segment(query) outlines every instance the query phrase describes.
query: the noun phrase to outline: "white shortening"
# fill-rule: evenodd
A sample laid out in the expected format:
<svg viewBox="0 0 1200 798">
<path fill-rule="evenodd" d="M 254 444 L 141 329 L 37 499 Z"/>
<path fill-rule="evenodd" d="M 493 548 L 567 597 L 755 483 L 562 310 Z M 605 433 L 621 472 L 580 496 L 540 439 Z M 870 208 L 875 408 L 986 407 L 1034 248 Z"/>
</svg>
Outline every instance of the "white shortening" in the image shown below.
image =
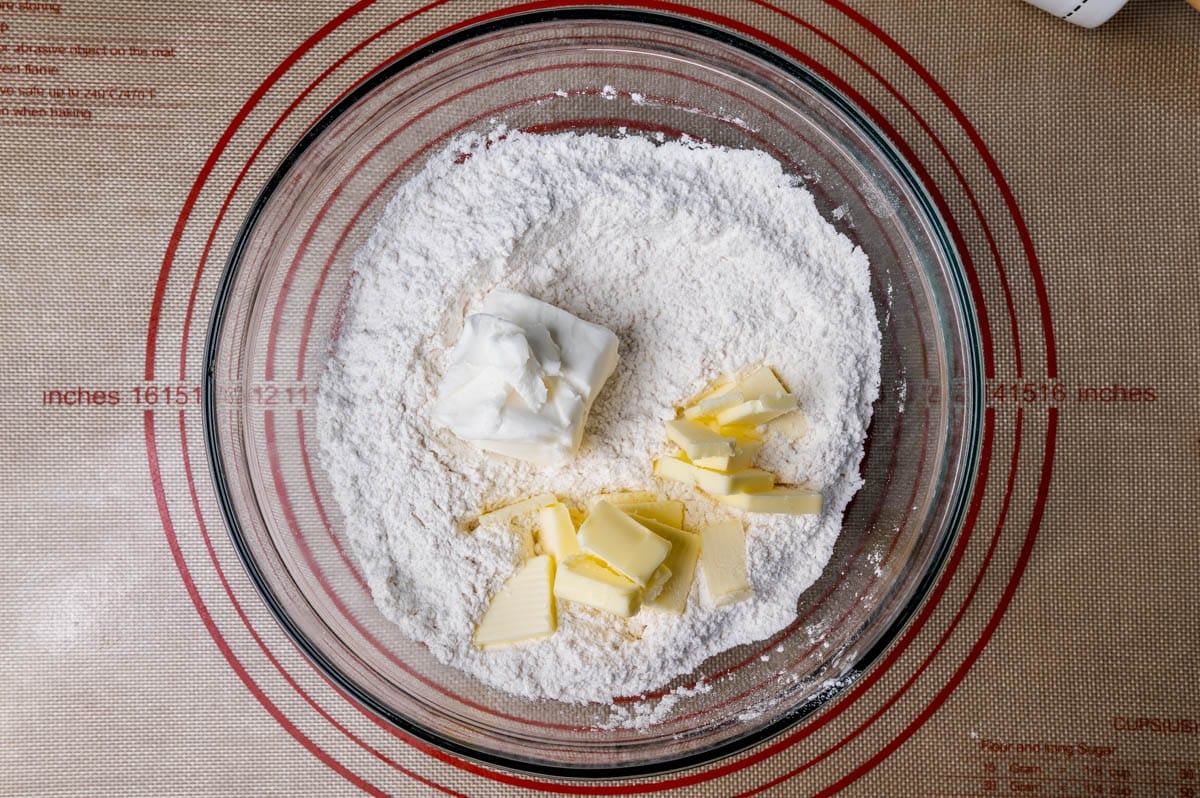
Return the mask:
<svg viewBox="0 0 1200 798">
<path fill-rule="evenodd" d="M 497 288 L 486 297 L 480 313 L 469 315 L 454 349 L 433 410 L 433 422 L 486 450 L 541 465 L 557 465 L 572 459 L 579 447 L 590 406 L 617 365 L 618 338 L 605 327 L 583 320 L 555 306 L 512 291 Z"/>
</svg>

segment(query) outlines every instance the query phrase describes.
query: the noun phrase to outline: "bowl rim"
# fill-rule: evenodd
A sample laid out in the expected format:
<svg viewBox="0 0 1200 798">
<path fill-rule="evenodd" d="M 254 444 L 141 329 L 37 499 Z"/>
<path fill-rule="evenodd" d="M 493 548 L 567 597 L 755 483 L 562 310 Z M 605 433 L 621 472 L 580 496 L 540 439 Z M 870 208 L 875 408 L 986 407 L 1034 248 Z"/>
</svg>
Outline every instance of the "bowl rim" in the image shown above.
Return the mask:
<svg viewBox="0 0 1200 798">
<path fill-rule="evenodd" d="M 274 619 L 301 653 L 337 690 L 400 731 L 463 759 L 524 773 L 583 781 L 658 775 L 707 764 L 747 750 L 786 731 L 825 706 L 856 681 L 883 655 L 914 615 L 939 577 L 962 526 L 977 481 L 983 421 L 983 384 L 979 324 L 962 262 L 941 212 L 909 162 L 869 116 L 817 73 L 779 52 L 726 29 L 675 14 L 622 7 L 575 7 L 515 12 L 459 28 L 398 57 L 361 79 L 314 123 L 288 151 L 259 191 L 238 231 L 217 287 L 205 345 L 201 400 L 203 432 L 210 475 L 229 538 L 254 587 Z M 308 638 L 271 588 L 247 541 L 232 498 L 235 488 L 227 478 L 217 421 L 219 396 L 215 367 L 234 285 L 252 236 L 270 200 L 299 160 L 329 127 L 381 84 L 441 52 L 484 36 L 555 21 L 559 23 L 630 23 L 694 35 L 727 46 L 768 65 L 816 93 L 857 130 L 892 169 L 916 207 L 945 262 L 949 293 L 962 338 L 961 347 L 949 353 L 960 367 L 966 401 L 962 413 L 963 434 L 956 453 L 947 444 L 940 471 L 929 476 L 955 489 L 944 511 L 948 532 L 930 553 L 930 561 L 902 608 L 873 644 L 861 653 L 836 687 L 822 691 L 763 727 L 705 749 L 661 761 L 573 766 L 534 760 L 522 760 L 457 742 L 390 709 L 347 676 Z M 961 478 L 957 485 L 944 482 L 947 463 L 956 462 Z"/>
</svg>

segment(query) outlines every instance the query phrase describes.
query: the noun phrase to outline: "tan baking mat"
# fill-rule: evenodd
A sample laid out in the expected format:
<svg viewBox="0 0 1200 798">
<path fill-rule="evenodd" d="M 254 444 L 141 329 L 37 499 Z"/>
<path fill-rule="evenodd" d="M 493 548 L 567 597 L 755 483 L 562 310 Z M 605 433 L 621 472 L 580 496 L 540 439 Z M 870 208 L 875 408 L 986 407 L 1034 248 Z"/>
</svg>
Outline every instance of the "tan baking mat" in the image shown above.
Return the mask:
<svg viewBox="0 0 1200 798">
<path fill-rule="evenodd" d="M 943 197 L 976 269 L 992 347 L 986 451 L 975 512 L 931 598 L 873 670 L 812 722 L 728 761 L 663 777 L 601 784 L 609 794 L 667 791 L 690 795 L 914 795 L 1195 796 L 1200 793 L 1200 379 L 1200 277 L 1200 15 L 1181 0 L 1135 0 L 1105 27 L 1084 32 L 1016 1 L 982 3 L 728 2 L 643 5 L 682 13 L 786 47 L 859 95 L 923 166 Z M 432 752 L 371 722 L 307 666 L 256 599 L 223 532 L 206 476 L 197 395 L 204 331 L 220 265 L 204 252 L 224 253 L 248 197 L 311 118 L 387 54 L 499 4 L 472 2 L 323 4 L 270 2 L 149 3 L 0 2 L 0 221 L 4 535 L 0 557 L 0 793 L 7 795 L 529 795 L 558 791 L 551 781 L 499 773 Z"/>
</svg>

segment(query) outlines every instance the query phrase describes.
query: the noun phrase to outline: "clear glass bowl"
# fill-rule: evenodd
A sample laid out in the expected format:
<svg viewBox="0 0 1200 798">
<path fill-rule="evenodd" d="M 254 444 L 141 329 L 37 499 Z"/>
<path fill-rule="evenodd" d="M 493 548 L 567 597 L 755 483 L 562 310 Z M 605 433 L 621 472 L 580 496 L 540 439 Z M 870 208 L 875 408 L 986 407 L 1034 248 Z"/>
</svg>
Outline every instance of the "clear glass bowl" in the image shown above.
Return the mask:
<svg viewBox="0 0 1200 798">
<path fill-rule="evenodd" d="M 220 287 L 208 345 L 204 410 L 212 471 L 233 542 L 267 605 L 302 651 L 343 691 L 399 729 L 462 756 L 524 771 L 577 776 L 632 775 L 681 768 L 740 751 L 812 716 L 876 659 L 902 627 L 933 580 L 963 516 L 975 469 L 981 417 L 977 332 L 959 262 L 933 203 L 896 150 L 846 98 L 800 66 L 736 36 L 675 17 L 586 10 L 509 17 L 441 39 L 369 76 L 305 135 L 266 185 L 241 231 Z M 820 580 L 800 598 L 796 622 L 776 638 L 725 652 L 702 667 L 711 690 L 683 699 L 665 721 L 646 730 L 595 730 L 596 707 L 519 699 L 496 691 L 435 660 L 421 644 L 402 637 L 377 609 L 355 569 L 334 501 L 315 459 L 312 401 L 336 329 L 353 257 L 396 188 L 457 133 L 492 130 L 498 122 L 530 131 L 651 131 L 769 152 L 808 184 L 823 214 L 869 254 L 883 341 L 882 385 L 862 467 L 866 483 L 849 508 L 833 557 Z M 760 657 L 783 643 L 786 656 Z M 695 675 L 667 687 L 692 685 Z"/>
</svg>

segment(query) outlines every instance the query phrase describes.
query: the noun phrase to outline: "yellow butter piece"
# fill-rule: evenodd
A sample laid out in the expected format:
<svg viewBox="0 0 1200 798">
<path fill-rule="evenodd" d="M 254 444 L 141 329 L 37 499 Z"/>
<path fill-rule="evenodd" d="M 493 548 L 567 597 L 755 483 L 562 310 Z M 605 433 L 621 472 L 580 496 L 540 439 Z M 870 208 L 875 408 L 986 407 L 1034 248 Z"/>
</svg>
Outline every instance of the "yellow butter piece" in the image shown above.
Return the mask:
<svg viewBox="0 0 1200 798">
<path fill-rule="evenodd" d="M 764 492 L 736 494 L 715 497 L 720 501 L 731 506 L 750 512 L 799 515 L 820 513 L 822 508 L 822 496 L 819 492 L 804 488 L 785 486 L 778 486 Z"/>
<path fill-rule="evenodd" d="M 706 469 L 725 472 L 741 470 L 750 467 L 762 446 L 762 441 L 747 440 L 737 443 L 734 455 L 725 457 L 712 457 L 697 459 L 692 459 L 693 464 Z"/>
<path fill-rule="evenodd" d="M 474 643 L 484 649 L 499 647 L 549 637 L 556 629 L 556 610 L 553 595 L 555 568 L 553 559 L 545 554 L 530 559 L 508 580 L 494 597 L 474 633 Z"/>
<path fill-rule="evenodd" d="M 771 368 L 764 365 L 756 368 L 736 381 L 733 389 L 743 395 L 745 401 L 755 400 L 768 395 L 783 394 L 788 393 Z"/>
<path fill-rule="evenodd" d="M 701 559 L 707 590 L 714 603 L 719 606 L 735 603 L 749 598 L 752 594 L 746 566 L 745 537 L 741 522 L 735 519 L 731 519 L 706 526 L 701 531 Z"/>
<path fill-rule="evenodd" d="M 683 411 L 684 418 L 690 420 L 699 420 L 713 417 L 722 410 L 745 401 L 744 395 L 737 391 L 730 390 L 698 400 Z"/>
<path fill-rule="evenodd" d="M 625 504 L 618 506 L 620 510 L 635 517 L 652 519 L 677 528 L 682 528 L 685 511 L 685 507 L 683 501 L 669 500 Z"/>
<path fill-rule="evenodd" d="M 701 541 L 698 535 L 648 519 L 638 519 L 648 528 L 671 543 L 671 549 L 664 563 L 670 574 L 670 578 L 663 586 L 660 592 L 653 596 L 647 591 L 643 604 L 658 609 L 679 614 L 684 612 L 694 579 L 697 561 L 700 555 Z"/>
<path fill-rule="evenodd" d="M 773 487 L 775 478 L 772 473 L 754 468 L 747 468 L 731 472 L 721 472 L 708 470 L 676 457 L 666 457 L 655 461 L 654 470 L 656 475 L 679 482 L 697 487 L 707 493 L 717 496 L 738 493 L 751 493 L 765 491 Z"/>
<path fill-rule="evenodd" d="M 606 567 L 603 563 L 586 555 L 580 555 L 563 562 L 558 569 L 554 585 L 554 595 L 558 598 L 579 603 L 629 618 L 636 614 L 641 606 L 642 589 L 627 578 Z"/>
<path fill-rule="evenodd" d="M 736 382 L 733 378 L 727 375 L 721 375 L 692 398 L 689 403 L 694 405 L 704 401 L 724 395 L 730 392 L 735 388 Z"/>
<path fill-rule="evenodd" d="M 600 494 L 589 500 L 589 506 L 593 507 L 600 501 L 606 501 L 627 514 L 653 519 L 682 529 L 685 510 L 683 501 L 661 499 L 658 493 L 641 491 L 630 491 L 617 493 Z"/>
<path fill-rule="evenodd" d="M 642 593 L 642 604 L 646 605 L 659 596 L 666 585 L 672 577 L 672 573 L 668 566 L 664 563 L 657 568 L 645 587 Z"/>
<path fill-rule="evenodd" d="M 574 523 L 566 506 L 557 502 L 538 510 L 538 531 L 543 550 L 557 561 L 562 562 L 570 557 L 580 554 Z"/>
<path fill-rule="evenodd" d="M 577 537 L 581 550 L 596 557 L 606 565 L 629 579 L 641 587 L 645 587 L 657 568 L 663 563 L 670 548 L 669 542 L 650 532 L 647 528 L 613 505 L 604 501 L 598 501 L 579 529 Z"/>
<path fill-rule="evenodd" d="M 699 458 L 731 456 L 735 453 L 736 439 L 724 436 L 703 424 L 686 419 L 674 419 L 666 423 L 666 435 L 669 440 L 679 446 L 693 462 Z"/>
<path fill-rule="evenodd" d="M 725 409 L 717 414 L 716 419 L 721 426 L 738 425 L 752 426 L 768 422 L 797 408 L 796 398 L 789 394 L 768 394 Z"/>
<path fill-rule="evenodd" d="M 724 378 L 689 402 L 683 413 L 684 418 L 691 420 L 701 420 L 715 417 L 722 411 L 741 403 L 752 401 L 767 395 L 788 393 L 771 368 L 764 365 L 755 368 L 740 377 L 732 379 Z"/>
<path fill-rule="evenodd" d="M 716 427 L 717 431 L 724 436 L 733 438 L 737 441 L 739 446 L 749 443 L 755 443 L 762 444 L 764 436 L 757 425 L 745 425 L 736 424 Z"/>
<path fill-rule="evenodd" d="M 533 512 L 543 507 L 553 504 L 558 500 L 553 494 L 543 493 L 496 509 L 480 516 L 479 521 L 480 525 L 505 523 L 521 515 Z"/>
</svg>

